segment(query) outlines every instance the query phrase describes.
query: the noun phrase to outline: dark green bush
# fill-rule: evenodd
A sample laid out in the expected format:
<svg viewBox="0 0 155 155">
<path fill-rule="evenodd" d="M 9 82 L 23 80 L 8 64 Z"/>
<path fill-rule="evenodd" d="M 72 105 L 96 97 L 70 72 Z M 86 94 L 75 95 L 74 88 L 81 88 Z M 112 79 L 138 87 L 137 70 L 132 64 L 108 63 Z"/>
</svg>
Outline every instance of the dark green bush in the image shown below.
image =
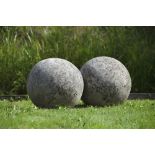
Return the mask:
<svg viewBox="0 0 155 155">
<path fill-rule="evenodd" d="M 102 56 L 104 55 L 113 57 L 121 61 L 128 69 L 131 75 L 133 87 L 132 88 L 132 92 L 155 92 L 155 38 L 155 27 L 0 27 L 0 94 L 26 94 L 26 81 L 29 73 L 33 65 L 42 59 L 53 57 L 57 57 L 66 59 L 72 62 L 79 68 L 87 61 L 92 58 L 98 56 Z"/>
</svg>

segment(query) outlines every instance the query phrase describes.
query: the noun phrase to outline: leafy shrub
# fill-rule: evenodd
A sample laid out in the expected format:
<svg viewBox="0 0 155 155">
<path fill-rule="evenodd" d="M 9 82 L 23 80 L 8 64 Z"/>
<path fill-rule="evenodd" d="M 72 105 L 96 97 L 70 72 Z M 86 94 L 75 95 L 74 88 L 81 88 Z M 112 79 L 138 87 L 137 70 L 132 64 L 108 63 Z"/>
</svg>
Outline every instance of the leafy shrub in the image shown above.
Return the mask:
<svg viewBox="0 0 155 155">
<path fill-rule="evenodd" d="M 92 58 L 98 56 L 110 56 L 115 58 L 121 61 L 128 69 L 131 75 L 133 87 L 132 85 L 132 92 L 155 92 L 155 74 L 154 70 L 155 66 L 155 27 L 0 27 L 0 94 L 26 94 L 26 81 L 29 73 L 33 65 L 42 59 L 53 57 L 58 57 L 66 59 L 72 62 L 79 68 L 87 61 Z"/>
</svg>

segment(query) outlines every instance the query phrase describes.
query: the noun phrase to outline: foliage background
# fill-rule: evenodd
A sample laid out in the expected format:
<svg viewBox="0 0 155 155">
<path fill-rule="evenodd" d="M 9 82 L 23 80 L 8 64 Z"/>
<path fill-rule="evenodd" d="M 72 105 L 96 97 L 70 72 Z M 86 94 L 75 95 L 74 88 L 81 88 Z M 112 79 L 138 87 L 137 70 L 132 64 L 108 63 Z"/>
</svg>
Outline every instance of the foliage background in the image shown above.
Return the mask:
<svg viewBox="0 0 155 155">
<path fill-rule="evenodd" d="M 155 27 L 0 27 L 0 95 L 7 94 L 26 94 L 26 83 L 28 75 L 33 65 L 39 61 L 46 58 L 53 57 L 57 57 L 66 59 L 70 61 L 76 65 L 79 69 L 85 62 L 94 57 L 99 56 L 110 56 L 115 58 L 122 62 L 126 66 L 130 73 L 132 80 L 132 92 L 155 92 Z"/>
</svg>

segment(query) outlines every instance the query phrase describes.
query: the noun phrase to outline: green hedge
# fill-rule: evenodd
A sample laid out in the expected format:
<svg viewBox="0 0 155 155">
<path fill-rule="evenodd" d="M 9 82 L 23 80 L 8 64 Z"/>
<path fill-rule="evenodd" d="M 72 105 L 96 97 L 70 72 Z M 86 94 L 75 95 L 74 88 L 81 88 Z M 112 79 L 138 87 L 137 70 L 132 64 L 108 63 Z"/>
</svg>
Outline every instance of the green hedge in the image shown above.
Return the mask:
<svg viewBox="0 0 155 155">
<path fill-rule="evenodd" d="M 26 81 L 29 73 L 33 65 L 39 61 L 46 58 L 53 57 L 57 57 L 66 59 L 72 62 L 79 68 L 87 61 L 92 58 L 98 56 L 110 56 L 115 58 L 119 60 L 126 66 L 129 71 L 131 75 L 132 81 L 132 92 L 155 92 L 155 27 L 0 27 L 0 94 L 26 94 Z"/>
</svg>

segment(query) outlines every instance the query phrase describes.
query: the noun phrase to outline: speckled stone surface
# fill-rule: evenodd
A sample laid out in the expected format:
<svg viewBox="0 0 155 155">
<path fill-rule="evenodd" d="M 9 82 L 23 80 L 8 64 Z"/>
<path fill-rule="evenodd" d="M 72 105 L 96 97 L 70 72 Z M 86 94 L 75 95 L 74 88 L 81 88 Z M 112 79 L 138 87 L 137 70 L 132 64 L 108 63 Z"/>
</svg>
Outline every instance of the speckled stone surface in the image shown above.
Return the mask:
<svg viewBox="0 0 155 155">
<path fill-rule="evenodd" d="M 83 79 L 81 73 L 73 64 L 66 60 L 58 58 L 50 58 L 43 60 L 36 64 L 32 69 L 29 75 L 27 85 L 27 91 L 30 98 L 35 105 L 39 107 L 46 108 L 50 108 L 61 105 L 72 106 L 78 104 L 81 98 L 83 91 L 84 84 L 83 83 Z"/>
<path fill-rule="evenodd" d="M 131 88 L 131 79 L 128 71 L 124 65 L 116 59 L 109 57 L 101 56 L 103 57 L 97 57 L 92 59 L 87 62 L 82 66 L 81 71 L 83 77 L 84 83 L 84 91 L 82 97 L 83 101 L 87 104 L 92 105 L 97 105 L 102 106 L 107 105 L 116 104 L 125 100 L 128 98 Z"/>
</svg>

